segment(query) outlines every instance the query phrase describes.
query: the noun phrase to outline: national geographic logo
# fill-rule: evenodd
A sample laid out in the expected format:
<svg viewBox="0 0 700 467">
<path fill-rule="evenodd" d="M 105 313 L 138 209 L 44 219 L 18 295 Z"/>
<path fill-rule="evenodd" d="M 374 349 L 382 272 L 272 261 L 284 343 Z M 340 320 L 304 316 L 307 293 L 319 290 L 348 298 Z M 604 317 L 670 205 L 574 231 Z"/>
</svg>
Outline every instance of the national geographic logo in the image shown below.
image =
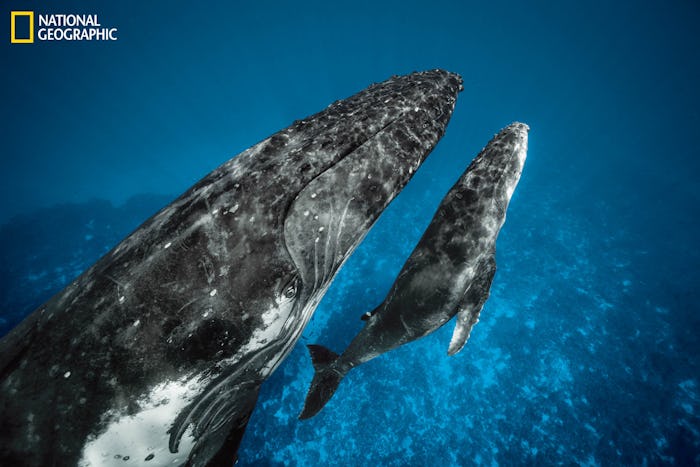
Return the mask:
<svg viewBox="0 0 700 467">
<path fill-rule="evenodd" d="M 30 11 L 11 11 L 11 43 L 34 43 L 34 12 Z M 18 37 L 17 25 L 25 17 L 28 21 L 28 31 L 26 34 L 20 33 L 22 37 Z"/>
<path fill-rule="evenodd" d="M 118 29 L 114 27 L 103 27 L 97 14 L 38 14 L 38 27 L 35 35 L 35 11 L 10 11 L 11 22 L 10 35 L 10 42 L 14 44 L 20 44 L 35 43 L 35 37 L 39 41 L 118 41 Z"/>
</svg>

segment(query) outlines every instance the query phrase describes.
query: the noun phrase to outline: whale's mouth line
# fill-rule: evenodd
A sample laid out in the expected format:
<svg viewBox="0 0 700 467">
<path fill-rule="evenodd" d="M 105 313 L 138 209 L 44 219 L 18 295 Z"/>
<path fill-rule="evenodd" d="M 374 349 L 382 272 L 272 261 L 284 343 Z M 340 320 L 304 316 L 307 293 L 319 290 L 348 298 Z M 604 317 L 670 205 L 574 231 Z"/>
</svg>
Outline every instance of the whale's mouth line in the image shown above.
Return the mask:
<svg viewBox="0 0 700 467">
<path fill-rule="evenodd" d="M 303 262 L 299 260 L 290 247 L 288 232 L 286 221 L 290 212 L 302 193 L 310 186 L 321 177 L 342 162 L 348 157 L 367 144 L 393 124 L 403 119 L 407 113 L 401 112 L 399 115 L 391 119 L 365 138 L 359 143 L 351 146 L 341 153 L 339 157 L 331 164 L 306 183 L 290 201 L 284 212 L 282 219 L 284 219 L 284 246 L 287 253 L 294 263 L 298 271 L 301 271 L 307 267 Z M 314 275 L 313 288 L 307 293 L 311 294 L 318 290 L 329 277 L 335 260 L 327 264 L 329 255 L 324 253 L 324 263 L 322 266 L 322 275 L 319 277 L 318 262 L 318 243 L 314 243 Z M 337 255 L 340 241 L 340 237 L 346 218 L 349 204 L 355 198 L 351 197 L 347 201 L 343 212 L 339 220 L 339 227 L 335 234 L 335 240 L 333 258 Z M 327 235 L 326 250 L 330 247 L 329 243 L 331 235 L 330 230 Z M 300 275 L 303 284 L 307 287 L 310 285 L 304 280 L 304 275 Z M 331 206 L 331 220 L 334 214 Z M 331 229 L 332 225 L 326 226 Z"/>
</svg>

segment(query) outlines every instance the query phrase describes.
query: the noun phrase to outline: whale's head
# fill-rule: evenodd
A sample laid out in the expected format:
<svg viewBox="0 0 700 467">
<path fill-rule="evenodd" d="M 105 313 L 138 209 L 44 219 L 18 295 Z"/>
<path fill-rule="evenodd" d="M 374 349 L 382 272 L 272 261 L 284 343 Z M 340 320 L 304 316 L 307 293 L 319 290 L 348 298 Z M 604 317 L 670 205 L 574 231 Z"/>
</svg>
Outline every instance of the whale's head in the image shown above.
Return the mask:
<svg viewBox="0 0 700 467">
<path fill-rule="evenodd" d="M 489 195 L 498 198 L 501 208 L 506 209 L 521 176 L 527 155 L 529 126 L 519 122 L 514 122 L 497 133 L 489 143 L 472 162 L 460 181 L 467 182 L 474 184 L 473 179 L 477 179 L 483 182 L 482 189 L 484 185 L 495 192 Z"/>
<path fill-rule="evenodd" d="M 443 135 L 462 86 L 460 76 L 439 69 L 395 77 L 372 86 L 282 130 L 241 153 L 214 170 L 113 250 L 109 257 L 110 277 L 122 276 L 116 269 L 127 271 L 131 278 L 121 306 L 136 305 L 169 312 L 159 326 L 126 335 L 134 347 L 134 334 L 140 346 L 149 349 L 154 341 L 161 342 L 180 374 L 208 371 L 243 363 L 263 380 L 290 351 L 338 270 L 390 202 L 399 193 Z"/>
<path fill-rule="evenodd" d="M 326 131 L 327 145 L 344 149 L 329 163 L 324 160 L 326 155 L 306 155 L 318 169 L 310 180 L 299 190 L 286 213 L 284 221 L 284 242 L 298 275 L 299 297 L 305 310 L 300 310 L 306 319 L 329 285 L 338 270 L 366 234 L 381 213 L 406 184 L 443 134 L 454 106 L 456 95 L 461 85 L 461 79 L 453 74 L 437 70 L 395 78 L 375 86 L 348 100 L 334 104 L 328 110 L 336 115 L 333 126 Z"/>
</svg>

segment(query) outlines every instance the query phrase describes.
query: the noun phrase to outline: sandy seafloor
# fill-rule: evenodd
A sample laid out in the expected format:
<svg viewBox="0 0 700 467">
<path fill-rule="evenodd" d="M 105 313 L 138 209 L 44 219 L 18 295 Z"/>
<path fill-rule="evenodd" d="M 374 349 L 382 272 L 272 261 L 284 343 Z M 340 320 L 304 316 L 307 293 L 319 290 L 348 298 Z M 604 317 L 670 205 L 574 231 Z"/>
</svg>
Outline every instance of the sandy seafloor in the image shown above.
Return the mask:
<svg viewBox="0 0 700 467">
<path fill-rule="evenodd" d="M 309 421 L 296 420 L 313 373 L 304 343 L 320 343 L 340 352 L 363 325 L 360 315 L 380 303 L 432 214 L 441 194 L 409 190 L 388 210 L 341 271 L 292 354 L 262 388 L 260 398 L 240 450 L 240 465 L 491 465 L 573 463 L 588 465 L 694 464 L 700 460 L 700 397 L 698 361 L 697 271 L 697 251 L 684 250 L 685 234 L 675 234 L 658 245 L 644 243 L 650 230 L 636 231 L 633 210 L 622 220 L 604 203 L 573 209 L 563 198 L 539 193 L 527 177 L 527 165 L 497 245 L 498 269 L 490 297 L 466 347 L 455 358 L 446 355 L 453 322 L 430 336 L 382 356 L 350 372 L 325 410 Z M 3 316 L 3 331 L 82 271 L 152 211 L 168 201 L 164 196 L 142 196 L 120 207 L 99 201 L 55 207 L 16 219 L 0 229 L 1 307 L 21 312 Z M 668 262 L 674 251 L 679 263 Z"/>
</svg>

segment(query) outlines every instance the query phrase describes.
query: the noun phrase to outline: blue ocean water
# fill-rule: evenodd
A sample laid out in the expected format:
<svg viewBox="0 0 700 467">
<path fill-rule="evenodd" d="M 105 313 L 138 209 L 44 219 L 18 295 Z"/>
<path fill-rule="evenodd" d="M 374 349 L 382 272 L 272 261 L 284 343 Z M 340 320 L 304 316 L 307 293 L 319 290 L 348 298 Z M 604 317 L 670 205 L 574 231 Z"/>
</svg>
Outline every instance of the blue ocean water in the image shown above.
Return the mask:
<svg viewBox="0 0 700 467">
<path fill-rule="evenodd" d="M 85 269 L 147 217 L 223 161 L 295 120 L 394 74 L 439 67 L 463 74 L 465 85 L 445 137 L 341 271 L 292 354 L 264 386 L 239 454 L 241 465 L 391 465 L 552 464 L 700 464 L 700 250 L 698 129 L 700 125 L 700 6 L 694 1 L 671 2 L 499 3 L 445 2 L 211 2 L 199 8 L 184 2 L 169 2 L 167 8 L 151 4 L 65 1 L 59 5 L 10 1 L 5 10 L 94 13 L 120 29 L 117 43 L 44 43 L 3 46 L 0 200 L 0 323 L 2 334 Z M 350 373 L 325 409 L 311 421 L 297 421 L 313 371 L 303 343 L 319 343 L 340 352 L 363 326 L 359 315 L 375 307 L 383 298 L 443 196 L 491 135 L 515 119 L 531 126 L 529 156 L 497 246 L 497 271 L 491 295 L 465 349 L 455 357 L 445 355 L 453 324 L 428 337 L 380 357 Z"/>
</svg>

